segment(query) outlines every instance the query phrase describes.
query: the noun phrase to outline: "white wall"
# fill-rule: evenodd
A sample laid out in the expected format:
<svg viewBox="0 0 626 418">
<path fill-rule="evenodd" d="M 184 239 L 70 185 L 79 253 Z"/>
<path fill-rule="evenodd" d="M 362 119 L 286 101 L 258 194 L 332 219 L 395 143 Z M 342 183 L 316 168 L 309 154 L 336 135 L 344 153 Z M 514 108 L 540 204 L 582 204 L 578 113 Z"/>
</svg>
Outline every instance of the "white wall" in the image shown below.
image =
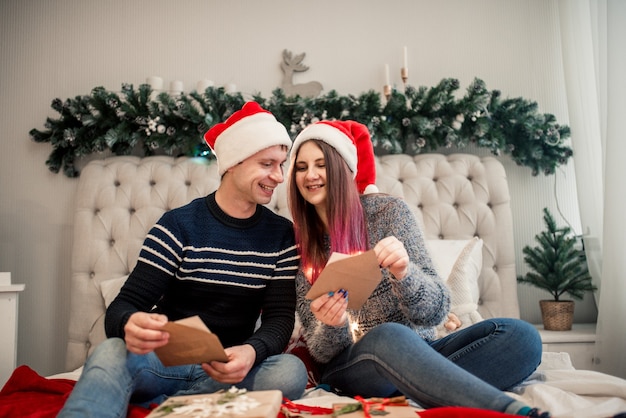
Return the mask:
<svg viewBox="0 0 626 418">
<path fill-rule="evenodd" d="M 32 143 L 28 134 L 31 128 L 43 129 L 46 117 L 58 117 L 50 107 L 51 101 L 89 93 L 95 85 L 118 91 L 122 83 L 142 84 L 150 74 L 169 80 L 183 80 L 186 91 L 195 88 L 197 80 L 208 77 L 220 85 L 233 82 L 245 94 L 259 92 L 267 97 L 281 82 L 280 64 L 282 49 L 305 53 L 310 70 L 297 75 L 296 82 L 315 80 L 342 94 L 357 94 L 371 89 L 382 90 L 385 63 L 390 65 L 394 85 L 401 87 L 402 46 L 409 47 L 410 84 L 432 86 L 445 77 L 459 78 L 462 93 L 475 76 L 485 81 L 489 89 L 501 89 L 503 96 L 521 97 L 538 102 L 541 112 L 554 114 L 559 122 L 569 124 L 561 63 L 557 2 L 552 0 L 396 0 L 392 1 L 354 0 L 333 1 L 271 0 L 251 2 L 240 0 L 110 0 L 105 2 L 92 0 L 5 0 L 0 3 L 0 145 L 0 271 L 11 271 L 14 283 L 26 283 L 26 290 L 20 295 L 18 364 L 27 364 L 43 375 L 63 371 L 68 317 L 73 194 L 77 181 L 49 172 L 45 162 L 52 149 L 49 144 Z M 521 261 L 521 250 L 543 227 L 540 210 L 546 205 L 556 214 L 555 177 L 531 177 L 529 168 L 519 167 L 502 157 L 511 183 L 519 274 L 527 270 Z M 559 206 L 576 231 L 580 233 L 572 164 L 556 174 L 556 194 Z M 537 299 L 547 296 L 531 288 L 519 287 L 523 319 L 540 323 Z M 576 321 L 595 321 L 596 310 L 591 297 L 577 303 Z"/>
</svg>

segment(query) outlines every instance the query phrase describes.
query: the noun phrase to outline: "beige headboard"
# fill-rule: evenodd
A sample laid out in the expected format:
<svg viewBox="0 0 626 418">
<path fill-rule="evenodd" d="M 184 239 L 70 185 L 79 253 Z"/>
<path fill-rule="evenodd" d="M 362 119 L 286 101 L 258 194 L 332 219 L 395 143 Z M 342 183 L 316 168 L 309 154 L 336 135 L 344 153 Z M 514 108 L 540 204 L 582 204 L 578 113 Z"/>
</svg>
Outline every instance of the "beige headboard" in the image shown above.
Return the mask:
<svg viewBox="0 0 626 418">
<path fill-rule="evenodd" d="M 141 245 L 147 232 L 164 211 L 183 205 L 194 198 L 205 195 L 217 188 L 219 181 L 216 164 L 194 159 L 159 156 L 144 158 L 122 156 L 92 161 L 82 170 L 77 189 L 74 228 L 69 335 L 65 368 L 70 371 L 80 367 L 94 347 L 104 339 L 103 320 L 105 305 L 99 286 L 103 281 L 127 275 L 135 265 Z M 483 268 L 479 283 L 481 296 L 479 311 L 483 317 L 506 316 L 519 318 L 509 191 L 505 171 L 496 158 L 459 154 L 449 155 L 425 154 L 416 156 L 392 155 L 377 157 L 377 184 L 380 191 L 404 197 L 411 206 L 423 227 L 427 239 L 468 239 L 476 235 L 483 239 Z M 285 184 L 278 188 L 269 207 L 288 218 Z"/>
</svg>

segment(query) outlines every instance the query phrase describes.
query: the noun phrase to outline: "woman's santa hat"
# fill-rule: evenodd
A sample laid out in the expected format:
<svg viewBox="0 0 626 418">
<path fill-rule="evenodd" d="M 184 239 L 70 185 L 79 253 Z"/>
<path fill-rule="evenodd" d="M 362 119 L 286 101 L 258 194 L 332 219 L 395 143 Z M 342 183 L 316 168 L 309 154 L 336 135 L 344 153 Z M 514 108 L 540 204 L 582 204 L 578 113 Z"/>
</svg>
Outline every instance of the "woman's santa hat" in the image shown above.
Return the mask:
<svg viewBox="0 0 626 418">
<path fill-rule="evenodd" d="M 367 127 L 355 121 L 330 121 L 324 120 L 308 126 L 295 138 L 292 148 L 290 164 L 293 168 L 298 149 L 305 141 L 313 139 L 321 140 L 333 147 L 344 159 L 353 174 L 359 193 L 375 193 L 379 191 L 375 184 L 376 178 L 376 168 L 373 147 Z"/>
<path fill-rule="evenodd" d="M 268 111 L 262 108 L 258 103 L 252 101 L 244 104 L 241 110 L 236 111 L 224 122 L 216 124 L 207 131 L 204 136 L 205 141 L 214 152 L 217 158 L 219 175 L 223 175 L 227 170 L 260 151 L 276 145 L 284 145 L 289 149 L 293 143 L 285 127 Z"/>
</svg>

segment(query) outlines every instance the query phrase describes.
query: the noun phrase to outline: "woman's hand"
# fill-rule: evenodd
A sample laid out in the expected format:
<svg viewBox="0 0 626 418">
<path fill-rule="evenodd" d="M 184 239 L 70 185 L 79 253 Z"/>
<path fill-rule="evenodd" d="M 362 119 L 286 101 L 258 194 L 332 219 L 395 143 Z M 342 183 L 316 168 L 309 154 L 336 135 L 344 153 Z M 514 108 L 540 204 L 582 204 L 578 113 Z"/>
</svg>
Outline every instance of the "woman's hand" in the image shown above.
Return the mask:
<svg viewBox="0 0 626 418">
<path fill-rule="evenodd" d="M 462 324 L 459 318 L 454 313 L 450 312 L 448 315 L 447 319 L 444 323 L 444 328 L 449 331 L 454 331 L 459 328 L 460 328 Z"/>
<path fill-rule="evenodd" d="M 409 257 L 403 243 L 393 236 L 390 236 L 383 239 L 377 243 L 374 249 L 379 265 L 383 268 L 387 268 L 397 280 L 402 280 L 406 275 L 408 271 L 409 261 Z"/>
<path fill-rule="evenodd" d="M 327 325 L 334 326 L 340 326 L 345 324 L 348 318 L 347 319 L 348 292 L 342 289 L 341 290 L 323 295 L 317 298 L 310 303 L 310 308 L 315 317 L 320 321 Z"/>
</svg>

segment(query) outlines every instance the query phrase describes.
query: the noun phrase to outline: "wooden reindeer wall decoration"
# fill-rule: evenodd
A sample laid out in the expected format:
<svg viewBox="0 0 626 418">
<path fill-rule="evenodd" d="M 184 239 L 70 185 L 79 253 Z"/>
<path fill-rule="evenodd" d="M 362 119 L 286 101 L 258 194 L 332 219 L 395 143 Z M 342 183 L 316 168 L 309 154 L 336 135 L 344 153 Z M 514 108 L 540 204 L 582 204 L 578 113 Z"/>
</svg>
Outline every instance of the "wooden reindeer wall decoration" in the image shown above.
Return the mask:
<svg viewBox="0 0 626 418">
<path fill-rule="evenodd" d="M 305 72 L 309 67 L 302 64 L 306 54 L 303 53 L 292 56 L 292 52 L 285 49 L 283 52 L 283 60 L 281 63 L 281 68 L 284 74 L 281 87 L 286 96 L 297 96 L 313 98 L 316 97 L 321 93 L 323 86 L 318 81 L 311 81 L 306 83 L 296 84 L 293 83 L 293 78 L 294 72 Z"/>
</svg>

